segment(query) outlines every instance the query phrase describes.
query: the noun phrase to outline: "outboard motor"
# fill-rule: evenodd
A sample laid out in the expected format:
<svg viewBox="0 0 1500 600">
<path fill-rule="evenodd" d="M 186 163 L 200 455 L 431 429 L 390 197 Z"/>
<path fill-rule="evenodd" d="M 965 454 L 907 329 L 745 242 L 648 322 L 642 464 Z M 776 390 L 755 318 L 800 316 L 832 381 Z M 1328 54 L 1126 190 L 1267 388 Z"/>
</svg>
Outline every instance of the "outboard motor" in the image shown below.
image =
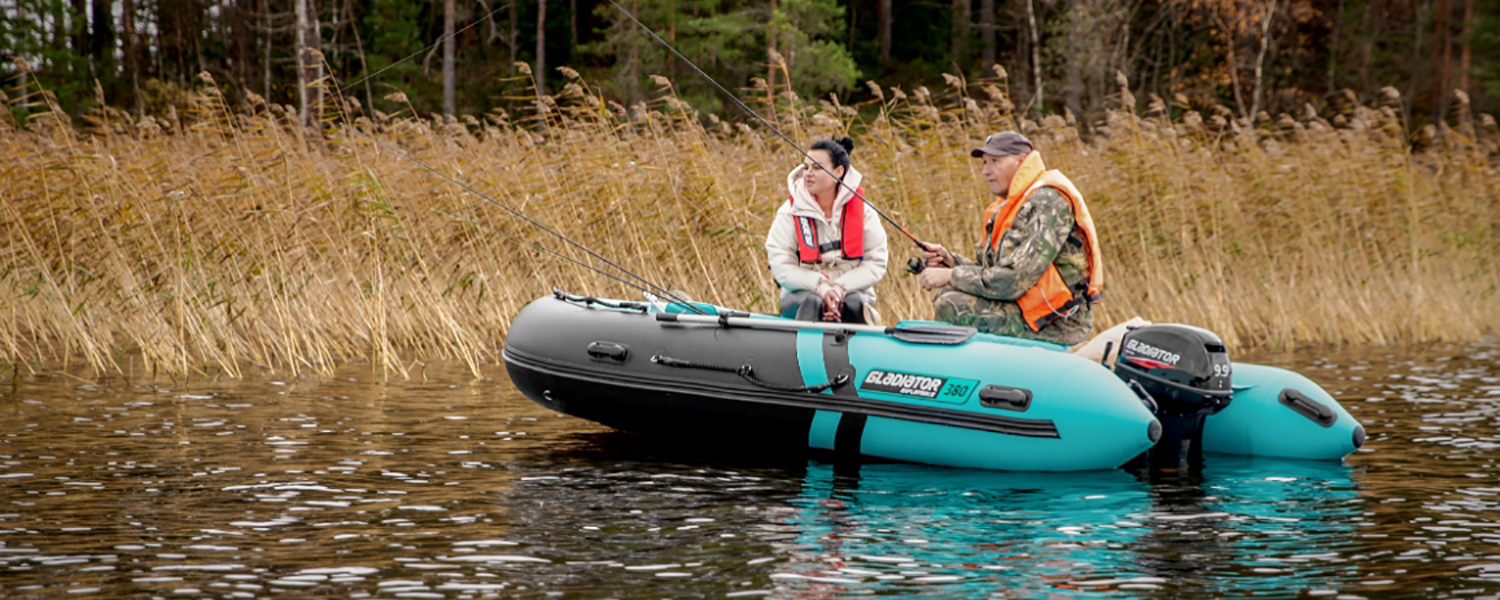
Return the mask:
<svg viewBox="0 0 1500 600">
<path fill-rule="evenodd" d="M 1155 414 L 1162 426 L 1162 434 L 1155 446 L 1127 464 L 1126 468 L 1144 467 L 1151 470 L 1199 469 L 1202 465 L 1202 437 L 1205 418 L 1225 408 L 1232 399 L 1231 364 L 1223 342 L 1216 334 L 1200 328 L 1177 324 L 1154 324 L 1133 329 L 1125 334 L 1115 362 L 1115 373 L 1139 394 Z"/>
</svg>

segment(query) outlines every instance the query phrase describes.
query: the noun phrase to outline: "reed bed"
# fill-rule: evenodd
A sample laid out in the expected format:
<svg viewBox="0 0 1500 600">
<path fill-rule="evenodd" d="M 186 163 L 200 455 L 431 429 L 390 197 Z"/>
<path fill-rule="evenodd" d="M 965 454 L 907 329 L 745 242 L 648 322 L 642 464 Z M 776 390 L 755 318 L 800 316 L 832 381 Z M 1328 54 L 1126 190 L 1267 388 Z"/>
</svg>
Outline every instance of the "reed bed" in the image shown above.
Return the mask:
<svg viewBox="0 0 1500 600">
<path fill-rule="evenodd" d="M 362 109 L 330 92 L 322 128 L 300 128 L 290 108 L 253 101 L 231 107 L 207 78 L 188 112 L 137 120 L 115 110 L 95 110 L 78 126 L 57 111 L 0 123 L 0 358 L 16 366 L 81 360 L 101 372 L 116 372 L 136 352 L 152 372 L 240 374 L 248 364 L 312 374 L 360 360 L 388 376 L 414 376 L 427 360 L 463 360 L 474 370 L 496 358 L 510 321 L 526 303 L 554 289 L 638 300 L 640 292 L 540 249 L 610 268 L 397 154 L 399 150 L 655 282 L 711 303 L 772 312 L 778 296 L 761 248 L 774 211 L 786 199 L 785 175 L 801 158 L 759 124 L 732 123 L 694 112 L 662 78 L 658 100 L 629 108 L 611 103 L 566 69 L 573 82 L 557 96 L 527 99 L 525 109 L 452 119 L 428 118 L 408 105 L 391 115 Z M 1127 90 L 1105 120 L 1086 128 L 1054 115 L 1034 124 L 1014 112 L 1002 76 L 974 83 L 951 78 L 942 90 L 869 88 L 877 99 L 854 107 L 752 89 L 759 110 L 800 144 L 849 133 L 870 199 L 922 238 L 970 253 L 988 200 L 969 149 L 994 130 L 1021 128 L 1085 192 L 1099 227 L 1107 262 L 1106 302 L 1095 309 L 1099 329 L 1133 316 L 1199 325 L 1220 333 L 1235 351 L 1315 344 L 1379 344 L 1476 338 L 1499 324 L 1500 186 L 1494 120 L 1481 116 L 1408 145 L 1408 133 L 1390 109 L 1349 104 L 1326 120 L 1312 111 L 1254 125 L 1190 111 L 1172 121 L 1158 98 L 1139 114 Z M 892 232 L 892 270 L 878 288 L 884 319 L 931 318 L 930 298 L 899 267 L 915 251 Z M 26 80 L 6 105 L 47 108 L 45 93 Z"/>
</svg>

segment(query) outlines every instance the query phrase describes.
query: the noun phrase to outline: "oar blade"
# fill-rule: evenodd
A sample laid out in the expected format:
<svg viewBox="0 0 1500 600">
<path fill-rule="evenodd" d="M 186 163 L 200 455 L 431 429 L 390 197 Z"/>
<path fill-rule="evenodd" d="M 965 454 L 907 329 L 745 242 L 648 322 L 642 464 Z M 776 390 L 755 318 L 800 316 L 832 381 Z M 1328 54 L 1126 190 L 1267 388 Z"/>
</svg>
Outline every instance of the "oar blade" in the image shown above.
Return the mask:
<svg viewBox="0 0 1500 600">
<path fill-rule="evenodd" d="M 907 327 L 891 327 L 886 330 L 887 334 L 903 342 L 920 344 L 937 345 L 957 345 L 965 343 L 978 332 L 974 327 L 930 325 L 919 325 Z"/>
</svg>

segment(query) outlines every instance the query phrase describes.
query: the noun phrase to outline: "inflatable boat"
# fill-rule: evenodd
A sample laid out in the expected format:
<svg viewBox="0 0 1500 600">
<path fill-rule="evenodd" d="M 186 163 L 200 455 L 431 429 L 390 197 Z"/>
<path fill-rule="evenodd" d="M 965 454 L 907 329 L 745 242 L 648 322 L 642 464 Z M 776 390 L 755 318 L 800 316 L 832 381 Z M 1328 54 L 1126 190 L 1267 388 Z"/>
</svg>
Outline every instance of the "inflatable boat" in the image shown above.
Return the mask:
<svg viewBox="0 0 1500 600">
<path fill-rule="evenodd" d="M 1071 471 L 1115 468 L 1161 455 L 1160 461 L 1198 460 L 1203 452 L 1338 460 L 1363 444 L 1364 430 L 1331 396 L 1307 378 L 1278 368 L 1231 363 L 1213 334 L 1180 325 L 1138 330 L 1126 336 L 1113 369 L 1048 343 L 976 333 L 973 329 L 923 321 L 905 321 L 893 327 L 795 321 L 704 304 L 641 303 L 557 294 L 531 302 L 513 321 L 502 354 L 517 389 L 544 407 L 619 429 L 680 439 L 684 444 L 743 444 L 770 449 L 810 449 L 845 456 L 1008 471 Z"/>
</svg>

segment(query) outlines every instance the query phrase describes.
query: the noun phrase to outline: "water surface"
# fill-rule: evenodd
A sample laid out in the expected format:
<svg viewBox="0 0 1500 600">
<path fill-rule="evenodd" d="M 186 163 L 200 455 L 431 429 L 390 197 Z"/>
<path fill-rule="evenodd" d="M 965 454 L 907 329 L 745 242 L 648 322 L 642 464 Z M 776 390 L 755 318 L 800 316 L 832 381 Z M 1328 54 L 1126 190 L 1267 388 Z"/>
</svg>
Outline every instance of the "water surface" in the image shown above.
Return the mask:
<svg viewBox="0 0 1500 600">
<path fill-rule="evenodd" d="M 440 598 L 827 597 L 851 595 L 1027 598 L 1061 596 L 1475 597 L 1500 595 L 1500 483 L 1495 466 L 1500 389 L 1500 343 L 1300 353 L 1256 359 L 1299 370 L 1326 387 L 1367 427 L 1367 447 L 1342 463 L 1212 457 L 1201 476 L 1144 480 L 1125 473 L 1015 474 L 896 464 L 839 465 L 747 447 L 706 451 L 616 432 L 543 409 L 518 394 L 495 364 L 477 381 L 460 365 L 430 365 L 416 381 L 387 380 L 366 366 L 346 366 L 333 377 L 299 377 L 254 370 L 241 380 L 97 378 L 78 370 L 27 371 L 0 387 L 0 597 L 303 597 Z"/>
</svg>

